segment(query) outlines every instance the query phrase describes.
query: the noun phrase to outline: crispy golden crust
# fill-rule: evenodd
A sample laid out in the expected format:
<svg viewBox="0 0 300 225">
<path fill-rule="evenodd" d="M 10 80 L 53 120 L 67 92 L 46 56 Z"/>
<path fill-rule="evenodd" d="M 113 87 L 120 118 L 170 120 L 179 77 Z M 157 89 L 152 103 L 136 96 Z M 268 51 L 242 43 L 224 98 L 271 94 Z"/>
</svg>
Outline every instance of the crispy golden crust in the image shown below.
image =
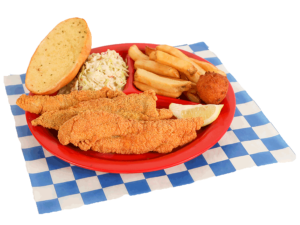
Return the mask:
<svg viewBox="0 0 300 225">
<path fill-rule="evenodd" d="M 48 96 L 35 95 L 33 96 L 28 96 L 24 94 L 20 96 L 17 100 L 16 104 L 21 108 L 26 111 L 33 113 L 40 114 L 48 111 L 52 111 L 66 109 L 76 105 L 83 101 L 101 98 L 114 98 L 120 96 L 127 96 L 123 92 L 119 91 L 113 91 L 106 87 L 105 87 L 100 90 L 96 91 L 87 90 L 81 91 L 74 91 L 69 94 L 64 95 Z"/>
<path fill-rule="evenodd" d="M 51 129 L 59 130 L 60 127 L 68 120 L 82 112 L 89 110 L 93 110 L 95 111 L 100 110 L 116 114 L 121 116 L 127 119 L 135 120 L 152 121 L 167 119 L 170 119 L 173 115 L 172 111 L 168 109 L 157 109 L 157 110 L 159 114 L 157 117 L 150 117 L 145 115 L 141 113 L 134 112 L 132 111 L 120 110 L 113 112 L 109 111 L 109 108 L 102 107 L 96 108 L 86 108 L 83 107 L 79 108 L 71 108 L 64 110 L 50 111 L 43 114 L 34 120 L 31 121 L 32 125 L 35 126 L 41 125 L 42 126 Z"/>
<path fill-rule="evenodd" d="M 201 100 L 207 104 L 218 104 L 222 102 L 222 101 L 226 96 L 228 90 L 229 82 L 227 78 L 227 77 L 221 75 L 213 72 L 206 72 L 205 75 L 201 76 L 198 82 L 197 83 L 197 92 Z"/>
<path fill-rule="evenodd" d="M 199 117 L 197 118 L 168 120 L 150 121 L 145 121 L 127 120 L 120 116 L 102 111 L 85 111 L 72 118 L 62 125 L 58 133 L 59 141 L 64 145 L 71 143 L 85 151 L 91 149 L 98 152 L 107 153 L 132 154 L 142 154 L 151 151 L 156 151 L 162 153 L 166 153 L 179 146 L 181 146 L 191 141 L 197 137 L 196 130 L 200 129 L 203 123 L 203 119 Z"/>
<path fill-rule="evenodd" d="M 80 113 L 63 124 L 60 128 L 58 134 L 58 138 L 61 144 L 66 145 L 71 143 L 79 147 L 83 150 L 88 150 L 95 142 L 101 138 L 114 136 L 119 135 L 124 135 L 130 133 L 138 133 L 142 129 L 142 125 L 141 125 L 135 120 L 130 121 L 118 115 L 109 113 L 102 111 L 93 111 L 87 110 L 87 111 Z"/>
<path fill-rule="evenodd" d="M 119 115 L 125 118 L 135 120 L 155 120 L 168 119 L 172 117 L 173 115 L 172 111 L 168 109 L 156 109 L 155 99 L 153 99 L 152 92 L 147 92 L 140 94 L 131 94 L 123 97 L 123 96 L 112 99 L 104 98 L 82 102 L 75 106 L 64 110 L 60 110 L 45 112 L 39 117 L 32 121 L 32 125 L 35 126 L 40 125 L 49 128 L 58 130 L 66 121 L 77 115 L 81 112 L 88 110 L 101 110 Z M 137 105 L 138 107 L 134 106 Z"/>
<path fill-rule="evenodd" d="M 159 115 L 156 109 L 156 104 L 157 98 L 155 92 L 151 90 L 144 92 L 140 94 L 135 93 L 127 95 L 122 96 L 117 98 L 114 98 L 112 102 L 108 101 L 102 102 L 104 101 L 100 99 L 92 100 L 94 101 L 83 102 L 79 103 L 77 107 L 88 107 L 90 108 L 103 107 L 104 103 L 108 109 L 110 110 L 108 111 L 115 112 L 121 109 L 128 111 L 137 112 L 138 112 L 150 117 L 156 117 Z"/>
<path fill-rule="evenodd" d="M 59 130 L 60 127 L 68 120 L 77 115 L 81 112 L 86 110 L 88 109 L 76 108 L 70 108 L 63 110 L 49 111 L 42 114 L 42 115 L 35 119 L 31 121 L 32 125 L 35 126 L 41 125 L 42 126 L 51 129 Z"/>
<path fill-rule="evenodd" d="M 147 132 L 141 132 L 140 134 L 132 135 L 132 134 L 120 137 L 103 138 L 99 140 L 92 146 L 91 150 L 96 151 L 102 153 L 130 154 L 143 154 L 148 152 L 169 153 L 175 148 L 182 146 L 190 142 L 195 139 L 196 139 L 197 135 L 196 130 L 189 133 L 185 133 L 179 132 L 175 134 L 170 136 L 165 133 L 159 136 L 155 135 L 154 137 L 151 133 Z"/>
</svg>

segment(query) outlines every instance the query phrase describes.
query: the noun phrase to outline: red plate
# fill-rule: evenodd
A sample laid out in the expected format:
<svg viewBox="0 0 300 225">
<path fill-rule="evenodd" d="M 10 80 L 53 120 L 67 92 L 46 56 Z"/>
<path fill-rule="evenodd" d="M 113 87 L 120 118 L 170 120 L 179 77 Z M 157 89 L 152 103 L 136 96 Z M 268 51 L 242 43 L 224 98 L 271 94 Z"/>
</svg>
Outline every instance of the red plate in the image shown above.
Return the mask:
<svg viewBox="0 0 300 225">
<path fill-rule="evenodd" d="M 47 129 L 41 126 L 32 126 L 31 121 L 39 116 L 39 115 L 26 112 L 26 117 L 29 128 L 33 135 L 42 146 L 51 153 L 61 159 L 77 166 L 92 170 L 114 173 L 130 173 L 149 172 L 172 167 L 190 160 L 205 152 L 218 142 L 228 129 L 234 116 L 236 104 L 235 96 L 232 88 L 230 84 L 227 95 L 223 102 L 224 106 L 219 116 L 216 121 L 197 132 L 197 138 L 192 142 L 180 148 L 175 149 L 170 153 L 166 154 L 152 153 L 137 155 L 104 154 L 91 151 L 82 151 L 78 148 L 72 145 L 65 146 L 60 144 L 57 138 L 57 131 Z M 106 51 L 107 49 L 114 50 L 120 54 L 125 59 L 126 57 L 129 68 L 129 77 L 126 85 L 123 91 L 127 94 L 141 92 L 132 85 L 134 71 L 133 60 L 127 54 L 129 47 L 135 44 L 140 49 L 144 51 L 145 46 L 153 47 L 158 46 L 153 44 L 127 43 L 100 47 L 92 49 L 90 53 L 100 53 Z M 196 104 L 188 101 L 161 96 L 158 95 L 157 108 L 168 108 L 170 103 L 189 104 Z M 189 52 L 182 51 L 188 56 L 200 60 L 207 61 Z"/>
</svg>

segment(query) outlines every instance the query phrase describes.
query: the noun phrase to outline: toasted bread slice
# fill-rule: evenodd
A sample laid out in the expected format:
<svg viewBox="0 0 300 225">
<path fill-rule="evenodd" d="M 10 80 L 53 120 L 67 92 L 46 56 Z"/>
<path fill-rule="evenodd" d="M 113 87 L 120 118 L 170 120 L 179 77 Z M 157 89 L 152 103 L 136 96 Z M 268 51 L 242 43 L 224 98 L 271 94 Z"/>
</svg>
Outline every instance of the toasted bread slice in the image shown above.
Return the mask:
<svg viewBox="0 0 300 225">
<path fill-rule="evenodd" d="M 37 48 L 29 64 L 26 75 L 25 84 L 28 90 L 35 94 L 45 95 L 54 93 L 62 87 L 69 83 L 77 74 L 79 70 L 89 55 L 91 48 L 91 33 L 85 20 L 80 18 L 71 18 L 60 23 L 47 35 Z"/>
</svg>

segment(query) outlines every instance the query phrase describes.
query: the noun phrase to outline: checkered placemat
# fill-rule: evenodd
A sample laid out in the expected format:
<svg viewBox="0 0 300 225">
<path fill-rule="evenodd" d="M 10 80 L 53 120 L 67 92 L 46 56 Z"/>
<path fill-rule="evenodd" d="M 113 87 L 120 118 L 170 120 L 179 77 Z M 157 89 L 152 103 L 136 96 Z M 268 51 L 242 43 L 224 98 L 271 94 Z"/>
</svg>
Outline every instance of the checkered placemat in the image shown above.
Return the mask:
<svg viewBox="0 0 300 225">
<path fill-rule="evenodd" d="M 24 93 L 29 93 L 25 86 L 25 74 L 8 76 L 4 77 L 4 81 L 9 102 L 15 122 L 17 132 L 21 145 L 27 168 L 33 189 L 34 198 L 36 202 L 39 213 L 47 213 L 113 199 L 126 195 L 135 195 L 150 192 L 156 190 L 188 184 L 200 180 L 233 172 L 241 169 L 281 162 L 289 162 L 295 160 L 295 155 L 257 105 L 235 79 L 225 68 L 215 54 L 210 51 L 204 42 L 194 44 L 178 46 L 178 48 L 191 52 L 209 61 L 225 72 L 234 90 L 236 99 L 236 111 L 231 126 L 217 144 L 203 154 L 187 162 L 171 168 L 147 173 L 123 174 L 106 173 L 84 169 L 67 163 L 52 155 L 39 144 L 32 135 L 26 123 L 25 112 L 16 105 L 17 98 Z"/>
</svg>

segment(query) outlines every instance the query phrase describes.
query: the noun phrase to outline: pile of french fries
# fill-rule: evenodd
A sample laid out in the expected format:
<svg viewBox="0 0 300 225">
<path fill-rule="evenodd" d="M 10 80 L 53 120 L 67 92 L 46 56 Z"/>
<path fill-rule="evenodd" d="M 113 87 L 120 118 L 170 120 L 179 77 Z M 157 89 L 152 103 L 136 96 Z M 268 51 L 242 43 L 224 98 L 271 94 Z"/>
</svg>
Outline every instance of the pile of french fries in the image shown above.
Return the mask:
<svg viewBox="0 0 300 225">
<path fill-rule="evenodd" d="M 219 73 L 220 74 L 226 76 L 226 74 L 213 65 L 209 63 L 191 58 L 187 56 L 177 48 L 166 45 L 160 45 L 155 48 L 145 47 L 145 55 L 135 44 L 129 48 L 128 53 L 131 58 L 135 61 L 134 65 L 135 71 L 133 84 L 139 89 L 143 91 L 150 90 L 154 90 L 156 94 L 174 98 L 177 98 L 183 94 L 191 101 L 199 104 L 200 100 L 197 93 L 196 84 L 202 74 L 203 76 L 207 71 Z"/>
</svg>

